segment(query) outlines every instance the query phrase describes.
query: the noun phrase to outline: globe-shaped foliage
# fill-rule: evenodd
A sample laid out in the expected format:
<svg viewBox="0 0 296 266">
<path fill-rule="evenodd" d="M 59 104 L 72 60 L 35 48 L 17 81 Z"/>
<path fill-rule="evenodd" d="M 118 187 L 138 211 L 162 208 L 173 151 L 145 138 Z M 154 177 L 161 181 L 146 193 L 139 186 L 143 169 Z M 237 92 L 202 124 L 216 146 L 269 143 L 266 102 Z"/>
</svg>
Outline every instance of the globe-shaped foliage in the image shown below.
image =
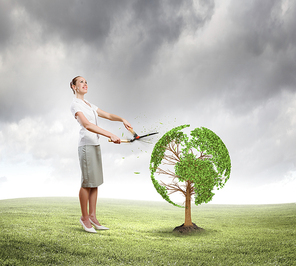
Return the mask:
<svg viewBox="0 0 296 266">
<path fill-rule="evenodd" d="M 220 138 L 212 131 L 204 127 L 196 128 L 191 131 L 191 139 L 184 133 L 180 130 L 190 126 L 188 125 L 182 125 L 171 130 L 162 136 L 162 137 L 156 144 L 151 155 L 150 166 L 151 178 L 155 188 L 164 199 L 170 203 L 176 206 L 182 207 L 173 202 L 169 197 L 167 187 L 160 184 L 155 177 L 155 173 L 166 155 L 167 147 L 173 142 L 182 147 L 180 154 L 178 155 L 179 161 L 177 161 L 174 168 L 175 170 L 175 175 L 179 182 L 185 182 L 189 181 L 194 184 L 195 200 L 195 204 L 197 205 L 211 201 L 214 195 L 213 190 L 215 187 L 219 189 L 223 187 L 230 176 L 231 166 L 230 156 L 226 147 Z"/>
</svg>

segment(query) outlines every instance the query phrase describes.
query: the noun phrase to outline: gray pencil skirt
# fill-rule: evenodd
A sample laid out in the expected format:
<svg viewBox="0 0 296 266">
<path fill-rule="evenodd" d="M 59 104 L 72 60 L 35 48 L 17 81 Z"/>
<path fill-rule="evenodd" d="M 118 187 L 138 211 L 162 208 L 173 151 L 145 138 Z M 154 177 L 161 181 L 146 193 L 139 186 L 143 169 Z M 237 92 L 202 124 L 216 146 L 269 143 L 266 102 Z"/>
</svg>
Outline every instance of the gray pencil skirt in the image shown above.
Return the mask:
<svg viewBox="0 0 296 266">
<path fill-rule="evenodd" d="M 101 152 L 100 145 L 87 145 L 83 146 L 79 146 L 78 148 L 78 152 L 81 170 L 82 175 L 81 176 L 81 187 L 86 187 L 91 188 L 100 186 L 103 182 L 103 174 L 102 165 Z"/>
</svg>

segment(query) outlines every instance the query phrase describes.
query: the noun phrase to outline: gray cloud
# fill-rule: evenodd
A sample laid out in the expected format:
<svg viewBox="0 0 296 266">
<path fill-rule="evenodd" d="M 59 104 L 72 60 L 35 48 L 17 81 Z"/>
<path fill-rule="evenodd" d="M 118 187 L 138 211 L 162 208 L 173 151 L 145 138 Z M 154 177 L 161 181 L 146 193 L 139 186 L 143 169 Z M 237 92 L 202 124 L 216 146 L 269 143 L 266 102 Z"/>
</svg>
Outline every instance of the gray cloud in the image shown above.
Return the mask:
<svg viewBox="0 0 296 266">
<path fill-rule="evenodd" d="M 283 90 L 295 91 L 295 75 L 296 67 L 295 63 L 296 53 L 296 41 L 294 33 L 296 23 L 295 19 L 296 7 L 295 3 L 288 1 L 255 1 L 242 4 L 234 0 L 230 6 L 229 13 L 232 22 L 235 23 L 236 27 L 227 40 L 232 43 L 231 53 L 226 54 L 228 59 L 233 61 L 233 78 L 228 77 L 230 82 L 226 85 L 237 88 L 238 92 L 234 98 L 230 97 L 230 101 L 236 100 L 240 103 L 244 101 L 247 103 L 254 102 L 258 104 L 262 101 L 269 99 Z"/>
<path fill-rule="evenodd" d="M 161 49 L 166 46 L 169 50 L 176 43 L 185 29 L 194 32 L 200 28 L 211 18 L 214 8 L 214 3 L 201 1 L 197 8 L 193 8 L 193 2 L 175 1 L 107 1 L 89 1 L 87 5 L 78 0 L 74 5 L 72 1 L 47 1 L 37 4 L 30 1 L 15 1 L 10 10 L 9 22 L 14 30 L 4 36 L 10 43 L 3 52 L 3 61 L 7 66 L 1 77 L 9 75 L 10 79 L 8 83 L 8 101 L 3 100 L 0 111 L 9 110 L 8 115 L 14 119 L 20 119 L 28 114 L 43 113 L 54 104 L 53 96 L 49 95 L 52 87 L 48 82 L 52 78 L 60 78 L 60 70 L 64 72 L 66 68 L 83 69 L 83 72 L 90 73 L 107 70 L 114 73 L 109 79 L 117 79 L 118 83 L 126 86 L 121 90 L 124 95 L 132 95 L 135 91 L 139 92 L 139 83 L 151 73 L 151 69 L 161 61 Z M 16 93 L 20 95 L 17 99 L 23 99 L 14 105 L 9 104 Z M 59 51 L 68 60 L 60 62 L 58 55 Z M 113 58 L 114 51 L 112 47 L 120 53 Z M 33 83 L 28 81 L 27 76 L 31 76 Z M 133 76 L 136 80 L 133 86 Z M 57 63 L 61 69 L 56 68 Z M 38 98 L 38 103 L 33 99 Z M 73 77 L 79 73 L 73 73 Z M 55 61 L 51 63 L 53 57 Z"/>
<path fill-rule="evenodd" d="M 53 36 L 57 36 L 62 39 L 64 43 L 69 43 L 78 42 L 86 44 L 95 44 L 100 50 L 111 29 L 113 21 L 118 15 L 120 10 L 124 10 L 129 1 L 120 1 L 120 2 L 111 0 L 106 2 L 102 1 L 97 1 L 91 0 L 86 3 L 82 1 L 46 1 L 33 4 L 31 0 L 26 1 L 17 1 L 18 7 L 20 8 L 24 8 L 31 18 L 39 22 L 43 33 L 43 40 L 47 42 L 50 41 Z"/>
<path fill-rule="evenodd" d="M 295 78 L 295 37 L 291 34 L 295 27 L 295 5 L 288 3 L 288 7 L 279 1 L 255 2 L 242 5 L 235 2 L 228 5 L 227 18 L 232 25 L 226 29 L 220 28 L 221 34 L 216 36 L 216 46 L 198 46 L 203 40 L 198 38 L 196 34 L 207 29 L 207 24 L 215 13 L 215 4 L 211 2 L 200 2 L 197 8 L 193 8 L 193 2 L 171 1 L 167 2 L 149 1 L 131 1 L 109 2 L 90 1 L 86 6 L 79 1 L 73 5 L 66 1 L 61 2 L 49 1 L 36 5 L 31 5 L 31 1 L 17 1 L 18 6 L 14 8 L 20 14 L 18 23 L 14 22 L 16 32 L 26 29 L 27 35 L 20 35 L 23 44 L 14 48 L 30 47 L 31 42 L 41 46 L 44 42 L 50 45 L 61 45 L 68 48 L 63 50 L 68 59 L 68 64 L 74 67 L 82 61 L 87 63 L 82 68 L 92 76 L 106 72 L 109 86 L 108 90 L 112 91 L 112 81 L 115 90 L 120 87 L 120 99 L 128 95 L 140 94 L 151 99 L 157 95 L 161 102 L 154 98 L 154 105 L 160 106 L 169 88 L 172 101 L 180 99 L 188 101 L 183 95 L 192 95 L 191 99 L 204 99 L 209 100 L 216 97 L 225 102 L 225 107 L 240 112 L 246 112 L 263 101 L 272 97 L 282 90 L 294 90 Z M 197 46 L 190 54 L 190 58 L 180 58 L 180 64 L 177 69 L 172 69 L 170 64 L 177 64 L 174 54 L 174 48 L 180 39 L 181 34 L 195 37 Z M 45 94 L 47 84 L 40 81 L 37 91 L 43 99 L 39 108 L 52 105 L 52 99 Z M 34 111 L 32 101 L 23 100 L 23 114 Z M 155 75 L 155 71 L 170 73 L 170 78 L 159 75 Z M 47 73 L 58 75 L 53 69 L 48 69 Z M 26 90 L 20 87 L 18 94 Z M 32 52 L 30 59 L 36 60 Z M 20 69 L 25 62 L 20 61 Z M 16 45 L 18 38 L 14 36 Z M 5 104 L 2 108 L 10 108 Z M 37 93 L 32 88 L 32 93 Z M 30 38 L 26 42 L 25 37 Z M 118 101 L 118 106 L 122 108 Z"/>
<path fill-rule="evenodd" d="M 10 37 L 10 33 L 12 29 L 9 17 L 10 16 L 11 4 L 9 1 L 1 1 L 0 18 L 0 37 L 1 35 L 0 42 L 0 52 L 6 44 L 7 45 L 8 42 Z"/>
</svg>

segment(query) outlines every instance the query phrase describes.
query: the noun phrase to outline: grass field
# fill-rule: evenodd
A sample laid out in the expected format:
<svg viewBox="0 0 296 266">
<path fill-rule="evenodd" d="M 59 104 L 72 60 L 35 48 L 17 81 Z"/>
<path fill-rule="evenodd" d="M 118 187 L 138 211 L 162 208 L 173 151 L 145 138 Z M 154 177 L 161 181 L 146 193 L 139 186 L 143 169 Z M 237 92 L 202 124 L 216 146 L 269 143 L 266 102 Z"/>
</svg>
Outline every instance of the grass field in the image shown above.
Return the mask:
<svg viewBox="0 0 296 266">
<path fill-rule="evenodd" d="M 96 234 L 85 233 L 79 223 L 80 213 L 79 203 L 76 198 L 30 198 L 26 199 L 0 200 L 0 265 L 173 265 L 296 265 L 296 204 L 262 205 L 244 206 L 240 205 L 210 205 L 194 206 L 192 210 L 192 220 L 206 232 L 185 236 L 172 233 L 173 228 L 184 223 L 184 209 L 175 207 L 165 202 L 150 202 L 104 199 L 98 199 L 98 215 L 102 224 L 111 229 L 107 231 L 101 231 Z"/>
</svg>

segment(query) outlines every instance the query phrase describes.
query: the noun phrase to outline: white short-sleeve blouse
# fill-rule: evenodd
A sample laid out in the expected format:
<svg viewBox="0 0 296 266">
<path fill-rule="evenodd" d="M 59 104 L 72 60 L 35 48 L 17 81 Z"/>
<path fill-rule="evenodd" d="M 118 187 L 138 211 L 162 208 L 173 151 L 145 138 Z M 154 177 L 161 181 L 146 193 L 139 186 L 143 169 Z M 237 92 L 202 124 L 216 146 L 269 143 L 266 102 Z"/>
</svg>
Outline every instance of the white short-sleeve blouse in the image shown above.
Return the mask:
<svg viewBox="0 0 296 266">
<path fill-rule="evenodd" d="M 96 110 L 97 112 L 98 107 L 96 105 L 92 104 L 85 100 L 85 102 L 84 101 L 75 97 L 74 96 L 71 106 L 71 111 L 74 117 L 76 118 L 76 113 L 78 112 L 82 112 L 89 122 L 94 123 L 92 124 L 98 125 L 97 120 L 98 116 Z M 89 131 L 79 123 L 81 127 L 79 137 L 78 146 L 91 145 L 99 145 L 99 135 L 95 133 Z M 90 104 L 90 106 L 85 103 L 86 102 Z"/>
</svg>

